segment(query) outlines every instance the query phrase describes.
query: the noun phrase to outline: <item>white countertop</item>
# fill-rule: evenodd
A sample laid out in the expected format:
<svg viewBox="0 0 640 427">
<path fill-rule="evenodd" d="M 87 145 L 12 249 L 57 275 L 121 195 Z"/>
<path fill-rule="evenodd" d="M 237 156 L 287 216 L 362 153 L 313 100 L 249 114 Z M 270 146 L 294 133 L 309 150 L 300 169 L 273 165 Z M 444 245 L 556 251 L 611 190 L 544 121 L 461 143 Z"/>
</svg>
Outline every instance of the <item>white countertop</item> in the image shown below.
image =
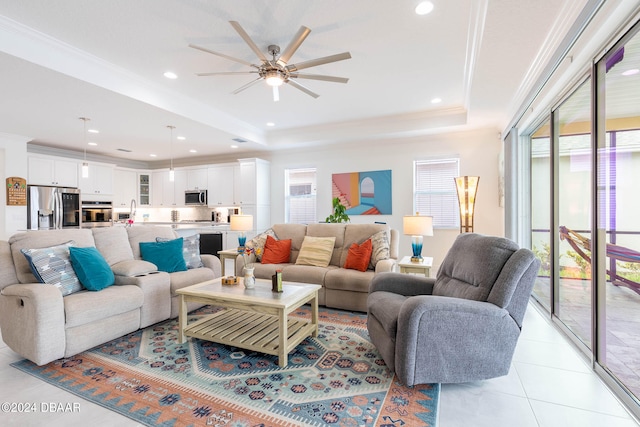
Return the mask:
<svg viewBox="0 0 640 427">
<path fill-rule="evenodd" d="M 169 221 L 165 222 L 159 221 L 135 221 L 132 226 L 143 226 L 147 225 L 152 226 L 170 226 L 174 228 L 199 228 L 216 229 L 225 230 L 229 228 L 229 223 L 220 223 L 209 221 L 196 221 L 192 222 L 188 221 L 174 222 Z"/>
</svg>

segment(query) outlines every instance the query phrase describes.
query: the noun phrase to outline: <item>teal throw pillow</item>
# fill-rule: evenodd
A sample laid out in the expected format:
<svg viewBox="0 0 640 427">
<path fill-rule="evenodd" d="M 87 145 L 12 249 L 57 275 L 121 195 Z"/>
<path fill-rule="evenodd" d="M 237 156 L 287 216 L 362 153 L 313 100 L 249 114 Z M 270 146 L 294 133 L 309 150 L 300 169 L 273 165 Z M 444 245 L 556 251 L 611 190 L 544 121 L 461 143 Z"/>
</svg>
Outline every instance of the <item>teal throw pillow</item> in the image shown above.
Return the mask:
<svg viewBox="0 0 640 427">
<path fill-rule="evenodd" d="M 28 261 L 31 269 L 34 275 L 39 282 L 55 286 L 60 290 L 63 296 L 83 290 L 82 286 L 71 264 L 69 254 L 69 248 L 75 246 L 75 241 L 70 241 L 63 244 L 44 248 L 22 249 L 21 251 Z"/>
<path fill-rule="evenodd" d="M 143 260 L 150 262 L 156 265 L 158 270 L 170 273 L 180 271 L 186 271 L 187 269 L 183 254 L 183 239 L 182 237 L 165 242 L 140 242 L 140 251 Z"/>
<path fill-rule="evenodd" d="M 113 273 L 109 265 L 99 251 L 94 247 L 69 247 L 71 264 L 79 279 L 81 284 L 87 289 L 91 291 L 98 291 L 114 284 L 115 278 Z"/>
<path fill-rule="evenodd" d="M 187 269 L 199 268 L 204 266 L 200 254 L 200 234 L 196 234 L 191 236 L 183 237 L 183 255 Z M 156 242 L 166 242 L 173 239 L 171 239 L 160 237 L 156 237 Z"/>
</svg>

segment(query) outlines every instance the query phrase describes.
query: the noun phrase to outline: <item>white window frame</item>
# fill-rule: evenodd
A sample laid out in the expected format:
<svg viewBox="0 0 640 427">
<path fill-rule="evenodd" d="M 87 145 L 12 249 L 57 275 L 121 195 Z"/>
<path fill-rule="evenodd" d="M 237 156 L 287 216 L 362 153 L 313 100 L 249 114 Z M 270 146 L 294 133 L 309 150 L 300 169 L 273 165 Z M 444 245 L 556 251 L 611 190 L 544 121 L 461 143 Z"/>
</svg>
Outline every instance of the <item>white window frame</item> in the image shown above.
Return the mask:
<svg viewBox="0 0 640 427">
<path fill-rule="evenodd" d="M 317 172 L 316 168 L 293 168 L 285 170 L 285 223 L 298 223 L 305 224 L 317 222 Z M 306 194 L 292 195 L 291 190 L 292 186 L 297 186 L 298 189 L 304 189 Z"/>
<path fill-rule="evenodd" d="M 459 176 L 460 162 L 458 157 L 418 160 L 414 161 L 414 191 L 413 195 L 414 213 L 417 212 L 421 215 L 433 216 L 433 227 L 439 229 L 452 229 L 460 227 L 459 209 L 456 188 L 454 178 Z"/>
</svg>

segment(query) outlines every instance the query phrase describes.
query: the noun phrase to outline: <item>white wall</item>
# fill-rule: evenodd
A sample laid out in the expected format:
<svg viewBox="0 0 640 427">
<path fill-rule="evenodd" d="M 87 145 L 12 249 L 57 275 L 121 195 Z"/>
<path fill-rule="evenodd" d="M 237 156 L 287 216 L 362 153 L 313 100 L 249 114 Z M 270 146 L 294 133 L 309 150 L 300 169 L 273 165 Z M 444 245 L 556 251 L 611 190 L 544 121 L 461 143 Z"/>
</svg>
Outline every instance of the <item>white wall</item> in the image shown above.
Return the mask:
<svg viewBox="0 0 640 427">
<path fill-rule="evenodd" d="M 7 177 L 18 177 L 27 178 L 27 142 L 31 139 L 22 136 L 0 133 L 0 176 L 2 177 L 3 187 Z M 26 229 L 27 224 L 26 206 L 6 206 L 6 189 L 3 188 L 0 198 L 0 240 L 6 240 L 17 231 Z"/>
<path fill-rule="evenodd" d="M 413 213 L 413 160 L 460 156 L 460 175 L 476 175 L 481 177 L 476 201 L 475 232 L 500 236 L 504 236 L 504 209 L 499 207 L 498 192 L 498 161 L 501 145 L 497 129 L 485 129 L 473 131 L 379 141 L 365 141 L 358 143 L 320 148 L 312 148 L 271 153 L 271 223 L 284 223 L 284 170 L 290 168 L 317 167 L 317 194 L 318 220 L 322 220 L 331 213 L 331 174 L 376 170 L 392 169 L 392 184 L 393 214 L 377 216 L 351 216 L 351 223 L 369 223 L 375 221 L 387 222 L 392 227 L 402 232 L 402 217 Z M 434 256 L 433 276 L 460 229 L 434 230 L 434 236 L 424 238 L 423 256 Z M 400 256 L 411 255 L 410 236 L 400 235 Z"/>
<path fill-rule="evenodd" d="M 413 213 L 413 160 L 419 160 L 460 156 L 460 174 L 481 176 L 476 205 L 475 231 L 479 233 L 504 236 L 504 209 L 498 206 L 498 164 L 501 142 L 496 129 L 484 129 L 472 131 L 387 140 L 365 141 L 344 145 L 271 152 L 268 157 L 271 162 L 271 223 L 284 223 L 284 170 L 289 168 L 316 167 L 318 174 L 318 220 L 322 220 L 331 213 L 331 174 L 338 173 L 392 169 L 393 214 L 377 216 L 351 216 L 352 223 L 387 222 L 393 228 L 402 231 L 402 217 Z M 9 176 L 27 177 L 27 163 L 26 138 L 0 133 L 0 150 L 4 150 L 4 157 L 0 152 L 0 168 L 5 178 Z M 436 230 L 433 237 L 425 237 L 423 256 L 434 256 L 434 274 L 458 233 L 458 229 Z M 0 224 L 4 225 L 0 238 L 6 239 L 18 230 L 26 228 L 26 207 L 6 207 L 6 202 L 2 196 L 4 218 L 0 217 Z M 410 236 L 400 235 L 400 256 L 411 255 Z"/>
</svg>

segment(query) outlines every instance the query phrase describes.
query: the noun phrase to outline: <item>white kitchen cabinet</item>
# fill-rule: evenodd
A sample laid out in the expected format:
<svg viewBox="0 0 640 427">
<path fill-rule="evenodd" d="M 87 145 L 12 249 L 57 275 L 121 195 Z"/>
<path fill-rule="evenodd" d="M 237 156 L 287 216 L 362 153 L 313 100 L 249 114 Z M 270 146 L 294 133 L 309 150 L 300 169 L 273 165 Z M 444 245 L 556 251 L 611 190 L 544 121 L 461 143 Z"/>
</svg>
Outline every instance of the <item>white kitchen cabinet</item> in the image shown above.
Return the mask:
<svg viewBox="0 0 640 427">
<path fill-rule="evenodd" d="M 28 185 L 42 185 L 53 186 L 72 187 L 74 188 L 78 187 L 78 163 L 76 160 L 48 157 L 28 156 Z"/>
<path fill-rule="evenodd" d="M 95 195 L 106 196 L 113 196 L 114 166 L 94 163 L 89 163 L 89 175 L 86 179 L 82 177 L 82 163 L 78 163 L 76 168 L 79 179 L 79 187 L 84 199 Z"/>
<path fill-rule="evenodd" d="M 163 207 L 163 187 L 165 174 L 169 172 L 163 171 L 153 171 L 151 174 L 151 205 L 157 207 Z"/>
<path fill-rule="evenodd" d="M 270 162 L 261 159 L 253 158 L 251 159 L 239 159 L 240 171 L 240 182 L 235 195 L 240 198 L 236 200 L 237 204 L 241 206 L 246 205 L 270 205 Z"/>
<path fill-rule="evenodd" d="M 182 169 L 180 170 L 175 170 L 173 182 L 169 180 L 169 170 L 155 171 L 152 174 L 151 186 L 152 192 L 152 205 L 158 207 L 179 207 L 184 206 L 184 195 L 187 185 L 187 171 Z"/>
<path fill-rule="evenodd" d="M 208 167 L 208 182 L 207 186 L 208 192 L 208 207 L 231 207 L 237 205 L 236 201 L 234 197 L 235 178 L 234 170 L 239 169 L 239 165 L 229 164 L 221 164 Z"/>
<path fill-rule="evenodd" d="M 208 188 L 208 168 L 196 168 L 192 169 L 187 169 L 187 177 L 186 190 L 200 190 Z"/>
<path fill-rule="evenodd" d="M 240 174 L 236 192 L 240 202 L 236 204 L 240 206 L 242 214 L 249 214 L 253 216 L 254 223 L 252 233 L 258 233 L 262 232 L 271 226 L 270 213 L 270 162 L 261 159 L 254 158 L 250 159 L 239 159 Z"/>
<path fill-rule="evenodd" d="M 151 206 L 151 174 L 148 172 L 139 172 L 138 175 L 137 186 L 138 184 L 138 204 L 141 206 Z"/>
<path fill-rule="evenodd" d="M 131 200 L 135 200 L 137 197 L 137 178 L 138 174 L 135 170 L 121 169 L 116 168 L 113 172 L 114 191 L 113 204 L 114 209 L 124 207 L 129 208 L 131 205 Z"/>
</svg>

